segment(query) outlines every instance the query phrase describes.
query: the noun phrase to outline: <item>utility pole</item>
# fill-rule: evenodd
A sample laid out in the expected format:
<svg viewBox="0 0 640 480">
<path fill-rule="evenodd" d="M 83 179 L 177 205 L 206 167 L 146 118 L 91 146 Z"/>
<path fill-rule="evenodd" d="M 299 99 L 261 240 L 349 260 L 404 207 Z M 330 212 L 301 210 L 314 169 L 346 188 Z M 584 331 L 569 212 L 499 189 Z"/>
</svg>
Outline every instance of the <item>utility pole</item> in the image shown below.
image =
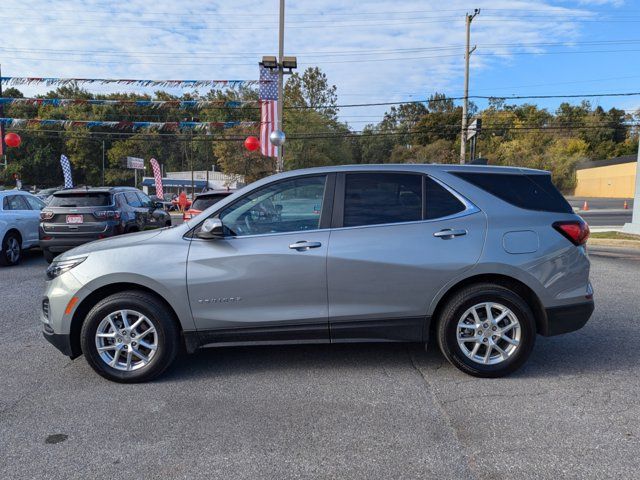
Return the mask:
<svg viewBox="0 0 640 480">
<path fill-rule="evenodd" d="M 0 156 L 3 160 L 2 164 L 3 164 L 6 170 L 7 167 L 6 146 L 4 142 L 4 123 L 0 122 Z M 0 97 L 2 97 L 2 83 L 1 64 L 0 67 Z M 3 104 L 0 103 L 0 118 L 4 118 L 4 109 Z"/>
<path fill-rule="evenodd" d="M 475 9 L 473 14 L 465 14 L 466 32 L 465 63 L 465 77 L 464 94 L 462 120 L 460 159 L 460 164 L 464 164 L 466 160 L 466 142 L 468 118 L 468 101 L 469 79 L 469 70 L 470 56 L 477 47 L 470 48 L 470 29 L 472 20 L 480 13 L 480 9 Z"/>
<path fill-rule="evenodd" d="M 283 85 L 284 69 L 283 65 L 284 47 L 285 0 L 280 0 L 279 21 L 279 42 L 278 65 L 278 92 L 277 115 L 277 127 L 278 131 L 282 131 L 283 99 Z M 277 173 L 284 172 L 283 153 L 283 145 L 277 146 Z"/>
<path fill-rule="evenodd" d="M 106 141 L 102 140 L 102 186 L 105 186 L 105 142 Z"/>
</svg>

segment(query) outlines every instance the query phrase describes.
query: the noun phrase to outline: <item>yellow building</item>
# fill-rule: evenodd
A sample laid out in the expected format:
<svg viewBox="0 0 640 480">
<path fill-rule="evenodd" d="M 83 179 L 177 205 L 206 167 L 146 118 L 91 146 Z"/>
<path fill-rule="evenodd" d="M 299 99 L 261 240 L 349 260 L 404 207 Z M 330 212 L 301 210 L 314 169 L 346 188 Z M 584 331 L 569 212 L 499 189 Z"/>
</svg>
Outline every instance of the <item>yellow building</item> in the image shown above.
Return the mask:
<svg viewBox="0 0 640 480">
<path fill-rule="evenodd" d="M 621 198 L 634 198 L 636 178 L 637 162 L 637 158 L 635 154 L 606 160 L 585 162 L 578 166 L 576 170 L 576 187 L 574 195 L 580 197 Z"/>
</svg>

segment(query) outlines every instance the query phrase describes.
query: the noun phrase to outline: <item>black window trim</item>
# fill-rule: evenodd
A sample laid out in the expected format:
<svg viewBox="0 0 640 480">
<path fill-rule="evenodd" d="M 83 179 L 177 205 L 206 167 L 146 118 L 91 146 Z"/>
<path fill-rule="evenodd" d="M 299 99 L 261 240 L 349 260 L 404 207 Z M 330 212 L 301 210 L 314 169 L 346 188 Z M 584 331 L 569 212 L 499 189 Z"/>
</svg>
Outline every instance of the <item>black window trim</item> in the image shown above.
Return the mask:
<svg viewBox="0 0 640 480">
<path fill-rule="evenodd" d="M 220 211 L 233 206 L 259 189 L 261 189 L 289 181 L 312 177 L 326 177 L 320 222 L 319 228 L 314 230 L 299 230 L 287 232 L 279 232 L 237 236 L 233 235 L 225 236 L 225 239 L 239 239 L 263 237 L 270 236 L 295 234 L 324 231 L 330 228 L 334 204 L 336 180 L 336 172 L 321 172 L 287 177 L 260 186 L 247 192 L 230 203 L 218 208 L 210 215 L 199 223 L 185 234 L 182 238 L 190 238 L 194 240 L 199 240 L 195 234 L 205 220 L 211 218 L 218 216 Z M 207 242 L 210 240 L 200 240 Z"/>
<path fill-rule="evenodd" d="M 479 212 L 479 208 L 466 198 L 436 177 L 425 173 L 403 170 L 372 170 L 363 170 L 340 172 L 337 174 L 335 190 L 335 196 L 333 204 L 333 214 L 331 224 L 331 229 L 353 229 L 388 226 L 444 221 L 469 215 Z M 348 226 L 344 227 L 344 204 L 346 180 L 346 175 L 352 175 L 355 174 L 389 174 L 420 175 L 422 178 L 422 219 L 416 220 L 366 225 Z M 448 216 L 426 219 L 426 186 L 427 178 L 437 183 L 450 193 L 464 205 L 464 210 Z"/>
</svg>

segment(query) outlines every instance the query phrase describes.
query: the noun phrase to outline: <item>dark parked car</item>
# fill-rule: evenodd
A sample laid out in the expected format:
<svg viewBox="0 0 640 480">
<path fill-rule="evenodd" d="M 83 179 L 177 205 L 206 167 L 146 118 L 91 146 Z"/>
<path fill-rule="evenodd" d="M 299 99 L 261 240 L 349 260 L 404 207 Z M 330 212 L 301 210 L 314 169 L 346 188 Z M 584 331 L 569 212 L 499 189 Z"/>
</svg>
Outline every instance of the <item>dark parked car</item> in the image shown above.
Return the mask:
<svg viewBox="0 0 640 480">
<path fill-rule="evenodd" d="M 146 194 L 132 187 L 104 187 L 100 188 L 75 189 L 58 191 L 53 195 L 46 208 L 42 211 L 39 231 L 40 245 L 49 264 L 56 255 L 84 243 L 121 234 L 168 226 L 171 226 L 171 218 L 164 210 L 162 204 L 151 200 Z"/>
</svg>

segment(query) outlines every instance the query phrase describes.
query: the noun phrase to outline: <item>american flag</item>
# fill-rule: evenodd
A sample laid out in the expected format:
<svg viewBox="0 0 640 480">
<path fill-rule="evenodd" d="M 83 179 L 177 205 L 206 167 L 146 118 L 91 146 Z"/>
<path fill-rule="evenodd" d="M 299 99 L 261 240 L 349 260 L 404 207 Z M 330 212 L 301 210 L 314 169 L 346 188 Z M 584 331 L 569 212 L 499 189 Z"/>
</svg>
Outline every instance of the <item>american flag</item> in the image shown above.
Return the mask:
<svg viewBox="0 0 640 480">
<path fill-rule="evenodd" d="M 277 129 L 278 121 L 277 103 L 278 97 L 277 84 L 278 74 L 276 69 L 268 69 L 260 65 L 260 81 L 259 94 L 261 109 L 260 146 L 262 154 L 269 157 L 277 157 L 277 147 L 273 146 L 269 139 L 270 133 Z"/>
<path fill-rule="evenodd" d="M 160 200 L 164 199 L 161 170 L 157 161 L 155 158 L 151 158 L 150 161 L 152 168 L 154 176 L 156 195 Z"/>
<path fill-rule="evenodd" d="M 69 160 L 65 155 L 61 155 L 60 160 L 63 172 L 64 178 L 64 188 L 73 188 L 73 184 L 71 172 L 71 168 Z"/>
</svg>

